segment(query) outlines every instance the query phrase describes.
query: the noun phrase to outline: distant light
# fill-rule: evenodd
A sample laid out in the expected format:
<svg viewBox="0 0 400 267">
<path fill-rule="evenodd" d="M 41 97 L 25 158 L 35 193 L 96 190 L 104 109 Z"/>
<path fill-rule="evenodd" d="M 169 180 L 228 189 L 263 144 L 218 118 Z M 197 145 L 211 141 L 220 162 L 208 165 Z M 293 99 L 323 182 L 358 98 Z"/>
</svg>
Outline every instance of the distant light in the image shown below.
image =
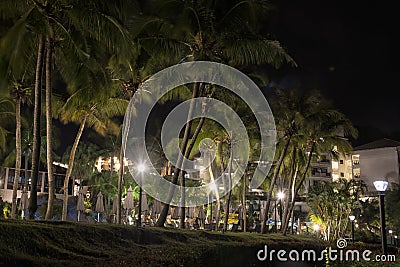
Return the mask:
<svg viewBox="0 0 400 267">
<path fill-rule="evenodd" d="M 145 170 L 145 166 L 143 164 L 139 164 L 137 168 L 139 172 L 143 172 Z"/>
<path fill-rule="evenodd" d="M 314 232 L 315 231 L 319 231 L 320 228 L 318 224 L 314 224 L 313 227 Z"/>
<path fill-rule="evenodd" d="M 392 234 L 393 232 L 393 230 L 388 230 L 389 234 Z"/>
<path fill-rule="evenodd" d="M 388 183 L 387 181 L 374 181 L 373 183 L 377 191 L 383 192 L 384 191 L 387 189 Z"/>
<path fill-rule="evenodd" d="M 349 215 L 349 217 L 350 221 L 354 221 L 355 220 L 355 216 L 353 215 Z"/>
<path fill-rule="evenodd" d="M 285 195 L 284 194 L 283 192 L 278 192 L 277 196 L 279 199 L 283 199 Z"/>
<path fill-rule="evenodd" d="M 66 169 L 68 168 L 68 164 L 65 164 L 58 162 L 53 161 L 53 165 L 59 166 Z"/>
<path fill-rule="evenodd" d="M 216 183 L 210 183 L 209 186 L 210 190 L 215 191 L 217 188 L 215 184 Z"/>
</svg>

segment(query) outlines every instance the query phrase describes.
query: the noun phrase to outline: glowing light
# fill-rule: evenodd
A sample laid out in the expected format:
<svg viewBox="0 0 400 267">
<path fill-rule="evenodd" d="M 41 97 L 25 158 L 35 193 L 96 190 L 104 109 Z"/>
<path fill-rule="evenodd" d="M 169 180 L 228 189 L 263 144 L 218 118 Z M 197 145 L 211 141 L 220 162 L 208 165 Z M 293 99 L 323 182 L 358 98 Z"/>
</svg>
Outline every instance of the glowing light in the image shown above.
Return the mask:
<svg viewBox="0 0 400 267">
<path fill-rule="evenodd" d="M 387 181 L 374 181 L 373 183 L 377 191 L 383 192 L 384 191 L 387 189 L 388 183 Z"/>
<path fill-rule="evenodd" d="M 140 164 L 140 166 L 139 164 L 137 168 L 139 172 L 143 172 L 145 170 L 145 166 L 142 164 Z"/>
<path fill-rule="evenodd" d="M 209 186 L 210 190 L 215 191 L 217 188 L 215 184 L 216 183 L 210 183 Z"/>
<path fill-rule="evenodd" d="M 285 195 L 284 194 L 283 192 L 278 192 L 277 196 L 279 199 L 283 199 Z"/>
</svg>

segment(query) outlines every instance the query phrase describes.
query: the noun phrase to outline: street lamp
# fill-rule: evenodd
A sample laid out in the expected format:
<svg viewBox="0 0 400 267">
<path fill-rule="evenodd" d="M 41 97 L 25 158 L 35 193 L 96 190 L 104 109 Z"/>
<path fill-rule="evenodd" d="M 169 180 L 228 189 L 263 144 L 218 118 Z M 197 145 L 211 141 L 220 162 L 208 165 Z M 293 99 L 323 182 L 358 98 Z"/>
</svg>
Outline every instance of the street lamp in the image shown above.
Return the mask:
<svg viewBox="0 0 400 267">
<path fill-rule="evenodd" d="M 384 255 L 387 255 L 387 246 L 386 227 L 385 217 L 384 202 L 384 191 L 387 189 L 388 183 L 387 181 L 374 181 L 373 183 L 376 189 L 379 193 L 380 212 L 381 232 L 381 236 L 382 250 Z"/>
<path fill-rule="evenodd" d="M 138 213 L 137 226 L 141 226 L 141 222 L 142 204 L 142 187 L 141 182 L 142 178 L 142 174 L 145 169 L 145 166 L 143 164 L 139 164 L 141 165 L 138 165 L 137 169 L 139 172 L 140 177 L 139 190 L 139 202 Z"/>
<path fill-rule="evenodd" d="M 349 218 L 351 222 L 351 229 L 352 241 L 354 244 L 354 224 L 355 216 L 353 215 L 349 215 Z"/>
<path fill-rule="evenodd" d="M 396 234 L 394 237 L 395 244 L 396 248 L 398 245 L 397 244 L 398 240 L 398 236 Z"/>
</svg>

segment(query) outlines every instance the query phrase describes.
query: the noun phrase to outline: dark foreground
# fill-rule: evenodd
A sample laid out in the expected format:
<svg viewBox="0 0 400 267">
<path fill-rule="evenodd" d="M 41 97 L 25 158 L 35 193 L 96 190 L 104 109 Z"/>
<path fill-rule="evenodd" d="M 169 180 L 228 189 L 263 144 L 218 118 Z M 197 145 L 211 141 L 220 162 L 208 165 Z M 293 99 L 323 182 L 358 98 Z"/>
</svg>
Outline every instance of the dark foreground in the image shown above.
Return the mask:
<svg viewBox="0 0 400 267">
<path fill-rule="evenodd" d="M 275 254 L 272 262 L 268 260 L 260 261 L 257 257 L 257 253 L 267 245 L 269 250 L 293 250 L 312 249 L 320 252 L 326 246 L 323 242 L 307 236 L 283 236 L 279 234 L 262 235 L 253 233 L 220 233 L 205 231 L 196 231 L 153 228 L 137 228 L 130 226 L 123 226 L 104 224 L 91 224 L 60 222 L 36 222 L 4 220 L 0 220 L 0 266 L 300 266 L 325 266 L 325 261 L 309 262 L 278 262 Z"/>
</svg>

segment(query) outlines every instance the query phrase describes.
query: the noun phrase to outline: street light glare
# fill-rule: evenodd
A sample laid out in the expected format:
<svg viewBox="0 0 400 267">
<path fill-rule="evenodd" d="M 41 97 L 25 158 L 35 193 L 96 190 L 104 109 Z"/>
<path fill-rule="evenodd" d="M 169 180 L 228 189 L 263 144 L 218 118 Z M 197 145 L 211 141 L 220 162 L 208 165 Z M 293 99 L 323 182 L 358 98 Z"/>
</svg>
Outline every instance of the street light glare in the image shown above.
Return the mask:
<svg viewBox="0 0 400 267">
<path fill-rule="evenodd" d="M 355 216 L 353 215 L 349 215 L 349 217 L 350 221 L 354 221 L 355 220 Z"/>
<path fill-rule="evenodd" d="M 386 191 L 388 184 L 388 182 L 386 181 L 374 181 L 373 183 L 376 189 L 376 190 L 381 192 Z"/>
<path fill-rule="evenodd" d="M 215 183 L 210 183 L 209 186 L 210 190 L 215 191 L 216 190 L 216 186 Z"/>
<path fill-rule="evenodd" d="M 285 195 L 284 194 L 283 192 L 278 192 L 277 196 L 278 196 L 279 199 L 283 199 Z"/>
<path fill-rule="evenodd" d="M 145 170 L 145 166 L 143 164 L 139 164 L 141 165 L 138 165 L 138 170 L 139 172 L 143 172 Z"/>
</svg>

